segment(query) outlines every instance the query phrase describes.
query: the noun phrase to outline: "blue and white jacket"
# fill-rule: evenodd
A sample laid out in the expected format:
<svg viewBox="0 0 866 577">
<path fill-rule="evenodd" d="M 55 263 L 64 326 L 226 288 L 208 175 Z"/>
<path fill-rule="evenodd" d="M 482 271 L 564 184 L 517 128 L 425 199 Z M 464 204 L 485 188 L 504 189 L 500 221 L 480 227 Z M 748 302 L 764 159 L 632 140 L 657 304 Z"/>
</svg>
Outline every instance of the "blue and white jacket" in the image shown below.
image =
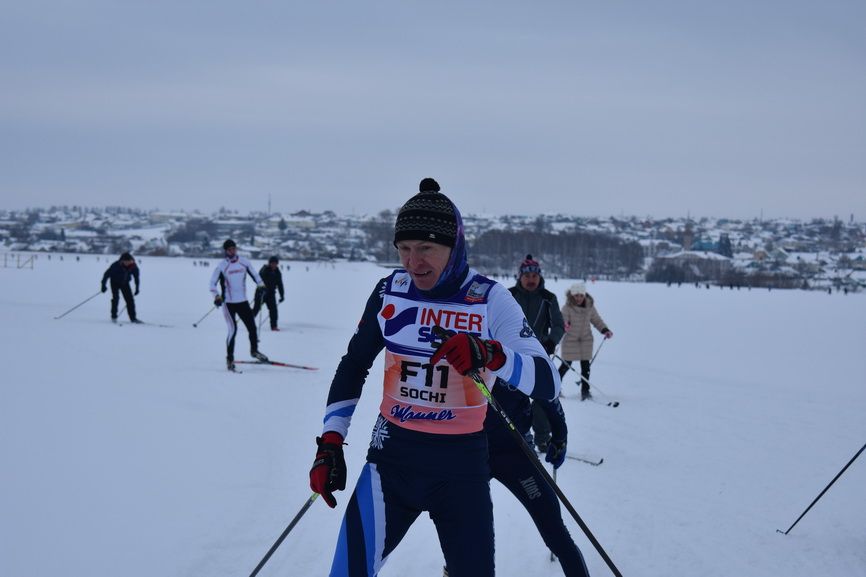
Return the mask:
<svg viewBox="0 0 866 577">
<path fill-rule="evenodd" d="M 362 318 L 337 369 L 329 392 L 323 430 L 339 432 L 345 439 L 370 368 L 381 350 L 385 349 L 385 372 L 379 423 L 426 435 L 467 435 L 482 431 L 487 408 L 486 400 L 471 379 L 457 374 L 445 360 L 432 366 L 429 361 L 440 341 L 432 332 L 434 325 L 457 332 L 467 332 L 500 342 L 506 357 L 504 365 L 496 371 L 484 370 L 479 373 L 491 388 L 498 377 L 526 395 L 549 400 L 558 396 L 560 384 L 558 373 L 530 328 L 520 307 L 506 288 L 470 268 L 455 293 L 447 297 L 436 297 L 415 287 L 406 271 L 398 270 L 380 281 L 369 298 Z"/>
</svg>

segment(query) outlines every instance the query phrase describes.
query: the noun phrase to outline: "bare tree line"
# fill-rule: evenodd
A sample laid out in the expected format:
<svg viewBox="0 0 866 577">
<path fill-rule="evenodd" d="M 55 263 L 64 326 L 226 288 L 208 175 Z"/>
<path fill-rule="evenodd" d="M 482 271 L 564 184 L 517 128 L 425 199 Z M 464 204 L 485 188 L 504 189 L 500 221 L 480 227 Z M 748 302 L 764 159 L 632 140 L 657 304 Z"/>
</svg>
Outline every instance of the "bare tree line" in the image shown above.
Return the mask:
<svg viewBox="0 0 866 577">
<path fill-rule="evenodd" d="M 539 261 L 546 276 L 556 275 L 571 278 L 586 278 L 592 276 L 602 278 L 624 278 L 640 271 L 643 259 L 643 250 L 639 243 L 620 239 L 610 234 L 582 231 L 557 233 L 528 230 L 491 230 L 482 234 L 472 243 L 470 257 L 474 266 L 491 274 L 507 274 L 515 272 L 518 264 L 529 254 Z"/>
</svg>

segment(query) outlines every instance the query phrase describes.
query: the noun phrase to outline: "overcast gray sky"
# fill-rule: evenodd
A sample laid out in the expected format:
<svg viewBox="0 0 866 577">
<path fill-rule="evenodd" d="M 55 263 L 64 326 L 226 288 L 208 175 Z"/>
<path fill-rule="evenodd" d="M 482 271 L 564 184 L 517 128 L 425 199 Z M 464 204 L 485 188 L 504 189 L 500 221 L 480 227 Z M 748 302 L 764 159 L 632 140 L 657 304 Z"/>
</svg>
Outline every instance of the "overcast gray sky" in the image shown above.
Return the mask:
<svg viewBox="0 0 866 577">
<path fill-rule="evenodd" d="M 266 209 L 270 194 L 274 211 L 333 210 L 339 213 L 373 213 L 402 204 L 425 175 L 435 177 L 464 213 L 516 213 L 565 212 L 583 215 L 696 216 L 839 217 L 866 220 L 866 3 L 861 0 L 774 0 L 496 1 L 182 1 L 1 0 L 0 35 L 0 208 L 19 208 L 57 204 L 116 205 L 169 209 Z"/>
</svg>

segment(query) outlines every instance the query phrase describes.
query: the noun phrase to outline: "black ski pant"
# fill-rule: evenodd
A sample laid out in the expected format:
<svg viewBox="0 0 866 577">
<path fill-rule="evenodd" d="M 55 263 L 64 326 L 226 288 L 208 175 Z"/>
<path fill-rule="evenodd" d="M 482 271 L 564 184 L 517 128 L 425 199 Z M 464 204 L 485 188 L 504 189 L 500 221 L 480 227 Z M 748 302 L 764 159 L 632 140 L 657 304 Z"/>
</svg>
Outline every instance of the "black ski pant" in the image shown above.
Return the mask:
<svg viewBox="0 0 866 577">
<path fill-rule="evenodd" d="M 119 293 L 122 293 L 127 309 L 127 313 L 131 322 L 137 319 L 134 298 L 132 291 L 128 283 L 116 284 L 112 283 L 111 286 L 112 297 L 111 302 L 111 318 L 116 319 L 118 315 Z"/>
<path fill-rule="evenodd" d="M 237 327 L 236 316 L 239 317 L 247 329 L 250 343 L 250 349 L 251 355 L 258 351 L 258 341 L 255 320 L 250 305 L 246 300 L 238 303 L 225 303 L 223 307 L 224 317 L 226 321 L 228 331 L 227 336 L 227 358 L 234 360 L 234 350 Z"/>
<path fill-rule="evenodd" d="M 545 413 L 534 401 L 532 404 L 532 425 L 534 438 L 536 446 L 546 446 L 551 437 L 551 430 L 549 422 Z M 580 373 L 582 378 L 578 379 L 583 395 L 589 394 L 590 389 L 589 381 L 590 371 L 590 360 L 580 360 Z M 566 374 L 570 370 L 572 361 L 563 361 L 558 370 L 562 380 Z"/>
<path fill-rule="evenodd" d="M 270 321 L 270 327 L 273 329 L 277 328 L 278 324 L 278 311 L 276 293 L 272 291 L 265 291 L 263 295 L 257 295 L 255 305 L 252 312 L 253 316 L 257 316 L 261 309 L 261 304 L 263 300 L 267 307 Z"/>
<path fill-rule="evenodd" d="M 434 524 L 449 573 L 453 577 L 494 577 L 494 531 L 492 502 L 490 496 L 487 435 L 482 432 L 448 435 L 423 433 L 402 428 L 379 415 L 367 455 L 367 460 L 347 505 L 329 577 L 376 577 L 389 555 L 399 544 L 419 516 L 426 511 Z M 428 542 L 424 547 L 431 551 L 437 545 Z M 408 575 L 422 575 L 418 569 Z"/>
<path fill-rule="evenodd" d="M 329 577 L 376 577 L 392 551 L 396 548 L 420 514 L 426 510 L 434 524 L 450 577 L 494 577 L 494 527 L 488 479 L 455 479 L 433 475 L 419 475 L 399 467 L 367 462 L 363 468 L 352 495 L 347 504 Z"/>
<path fill-rule="evenodd" d="M 534 401 L 532 403 L 532 425 L 534 442 L 537 447 L 545 450 L 552 436 L 551 429 L 548 418 L 546 414 L 539 404 Z"/>
<path fill-rule="evenodd" d="M 589 381 L 590 383 L 590 360 L 580 360 L 580 371 L 581 377 L 579 381 L 582 391 L 589 392 L 590 388 Z M 558 370 L 561 378 L 563 378 L 570 368 L 573 361 L 563 361 Z"/>
<path fill-rule="evenodd" d="M 500 481 L 521 503 L 530 515 L 543 541 L 560 562 L 565 577 L 590 577 L 583 556 L 571 536 L 562 519 L 559 501 L 554 491 L 541 476 L 526 456 L 515 443 L 512 447 L 504 447 L 491 448 L 489 459 L 492 477 Z"/>
</svg>

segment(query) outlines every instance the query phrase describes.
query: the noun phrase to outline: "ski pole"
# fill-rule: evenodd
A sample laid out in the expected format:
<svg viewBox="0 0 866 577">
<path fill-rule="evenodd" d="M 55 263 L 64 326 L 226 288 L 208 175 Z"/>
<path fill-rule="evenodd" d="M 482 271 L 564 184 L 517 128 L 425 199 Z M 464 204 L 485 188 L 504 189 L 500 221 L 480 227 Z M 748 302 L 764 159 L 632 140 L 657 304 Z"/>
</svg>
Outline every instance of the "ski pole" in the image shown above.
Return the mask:
<svg viewBox="0 0 866 577">
<path fill-rule="evenodd" d="M 589 382 L 574 366 L 572 362 L 564 360 L 562 357 L 555 353 L 553 355 L 554 358 L 559 360 L 567 366 L 569 370 L 573 371 L 578 374 L 581 380 L 584 381 L 592 387 L 597 388 L 594 384 Z"/>
<path fill-rule="evenodd" d="M 606 397 L 611 398 L 605 392 L 594 383 L 592 383 L 581 374 L 580 374 L 578 370 L 574 368 L 573 364 L 565 360 L 554 352 L 554 357 L 560 361 L 568 366 L 568 368 L 578 374 L 581 380 L 586 382 L 590 387 L 595 389 L 600 392 Z"/>
<path fill-rule="evenodd" d="M 499 416 L 524 453 L 542 477 L 554 491 L 559 499 L 580 527 L 615 576 L 622 577 L 620 572 L 597 539 L 542 464 L 534 451 L 529 446 L 509 417 L 492 395 L 486 384 L 476 371 L 470 371 L 467 375 L 472 379 L 489 404 Z M 446 340 L 450 335 L 446 331 L 437 325 L 433 327 L 434 334 Z"/>
<path fill-rule="evenodd" d="M 193 327 L 197 327 L 203 320 L 217 308 L 218 307 L 214 306 L 210 309 L 209 309 L 207 313 L 200 318 L 197 322 L 193 323 Z"/>
<path fill-rule="evenodd" d="M 283 532 L 254 569 L 250 575 L 250 577 L 255 577 L 276 550 L 312 504 L 318 496 L 318 493 L 314 492 L 302 507 Z"/>
<path fill-rule="evenodd" d="M 784 532 L 778 529 L 776 531 L 785 535 L 787 535 L 790 531 L 806 514 L 817 502 L 846 470 L 859 456 L 866 448 L 866 443 L 860 449 L 844 467 L 839 472 L 803 512 L 789 528 Z"/>
<path fill-rule="evenodd" d="M 270 312 L 269 310 L 268 315 L 266 318 L 263 312 L 263 310 L 260 310 L 259 315 L 259 320 L 257 329 L 260 333 L 263 325 L 266 320 L 270 320 Z"/>
<path fill-rule="evenodd" d="M 507 427 L 535 468 L 542 476 L 580 527 L 615 576 L 622 577 L 620 572 L 597 539 L 542 464 L 535 453 L 528 445 L 513 423 L 492 395 L 484 382 L 475 371 L 469 373 L 470 376 Z"/>
<path fill-rule="evenodd" d="M 89 297 L 80 303 L 58 316 L 54 317 L 55 320 L 59 319 L 65 316 L 94 298 L 100 295 L 102 291 L 100 291 Z"/>
<path fill-rule="evenodd" d="M 601 340 L 601 342 L 595 353 L 593 355 L 590 361 L 590 366 L 591 366 L 607 339 L 607 338 Z"/>
<path fill-rule="evenodd" d="M 255 310 L 257 306 L 261 307 L 263 301 L 261 289 L 256 288 L 254 295 L 253 301 L 250 306 Z M 263 309 L 259 307 L 258 317 L 258 321 L 257 330 L 260 334 L 263 321 Z"/>
<path fill-rule="evenodd" d="M 554 562 L 556 561 L 556 557 L 553 552 L 551 549 L 549 557 L 550 562 Z M 557 481 L 557 470 L 554 466 L 552 476 L 554 482 L 556 483 Z"/>
</svg>

